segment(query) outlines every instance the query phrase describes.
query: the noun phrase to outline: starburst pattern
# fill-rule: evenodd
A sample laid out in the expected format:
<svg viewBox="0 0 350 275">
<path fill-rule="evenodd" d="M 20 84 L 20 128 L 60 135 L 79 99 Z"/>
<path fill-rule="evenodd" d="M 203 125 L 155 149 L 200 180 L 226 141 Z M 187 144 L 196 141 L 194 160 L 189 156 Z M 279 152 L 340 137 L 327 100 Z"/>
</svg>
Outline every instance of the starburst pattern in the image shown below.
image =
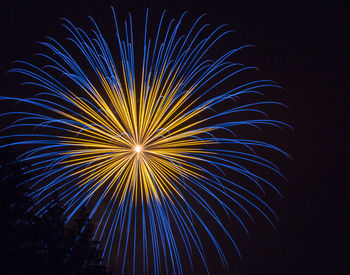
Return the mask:
<svg viewBox="0 0 350 275">
<path fill-rule="evenodd" d="M 103 244 L 103 259 L 109 263 L 113 254 L 121 261 L 124 269 L 128 255 L 132 256 L 134 268 L 137 260 L 137 251 L 142 251 L 143 272 L 160 273 L 162 268 L 171 273 L 182 274 L 182 257 L 192 258 L 197 252 L 207 269 L 205 250 L 196 227 L 206 233 L 216 249 L 223 264 L 228 265 L 222 248 L 207 224 L 209 219 L 225 234 L 240 254 L 228 229 L 223 224 L 219 209 L 234 219 L 247 231 L 246 225 L 238 213 L 253 219 L 247 207 L 252 208 L 259 212 L 272 224 L 272 219 L 275 215 L 271 208 L 248 187 L 249 181 L 263 190 L 265 184 L 277 190 L 270 182 L 249 168 L 250 163 L 280 174 L 275 164 L 255 154 L 254 149 L 261 147 L 285 153 L 273 145 L 261 141 L 238 138 L 236 129 L 243 125 L 258 127 L 264 125 L 281 126 L 285 123 L 266 118 L 260 107 L 271 104 L 284 105 L 277 102 L 260 100 L 244 104 L 239 103 L 239 97 L 250 95 L 256 99 L 265 87 L 278 87 L 274 82 L 266 80 L 252 81 L 232 87 L 232 83 L 242 72 L 253 68 L 229 61 L 233 55 L 246 46 L 231 50 L 215 59 L 207 59 L 207 54 L 220 38 L 230 32 L 224 25 L 208 32 L 208 25 L 201 25 L 202 16 L 182 35 L 178 34 L 184 13 L 178 21 L 172 20 L 167 27 L 163 27 L 164 13 L 161 18 L 154 43 L 147 35 L 148 13 L 147 11 L 144 36 L 142 66 L 135 61 L 132 20 L 125 21 L 125 40 L 121 38 L 116 19 L 116 38 L 121 56 L 114 57 L 95 22 L 92 37 L 66 20 L 64 26 L 70 34 L 70 40 L 81 55 L 78 59 L 64 46 L 52 38 L 42 43 L 50 52 L 37 54 L 46 60 L 46 66 L 41 68 L 26 62 L 17 62 L 19 66 L 11 71 L 32 77 L 30 84 L 44 90 L 33 98 L 19 99 L 2 96 L 2 100 L 15 100 L 30 105 L 35 111 L 5 113 L 22 116 L 6 129 L 20 129 L 15 136 L 18 140 L 2 146 L 30 146 L 27 152 L 21 157 L 33 164 L 27 173 L 31 175 L 31 196 L 38 203 L 32 208 L 41 216 L 55 193 L 63 204 L 68 222 L 81 207 L 86 206 L 91 210 L 91 216 L 99 220 L 94 237 Z M 242 175 L 245 179 L 241 185 L 225 175 Z M 232 88 L 226 90 L 222 83 L 229 83 Z M 248 113 L 251 119 L 240 119 Z M 181 256 L 180 245 L 185 253 Z"/>
</svg>

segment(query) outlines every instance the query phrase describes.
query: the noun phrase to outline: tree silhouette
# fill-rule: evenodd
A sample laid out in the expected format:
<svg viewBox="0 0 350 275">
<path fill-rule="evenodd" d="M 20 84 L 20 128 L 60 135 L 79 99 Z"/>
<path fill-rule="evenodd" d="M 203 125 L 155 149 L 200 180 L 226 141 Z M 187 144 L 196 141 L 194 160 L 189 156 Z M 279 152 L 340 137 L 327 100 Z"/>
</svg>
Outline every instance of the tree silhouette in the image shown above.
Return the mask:
<svg viewBox="0 0 350 275">
<path fill-rule="evenodd" d="M 0 226 L 1 250 L 1 265 L 5 274 L 20 274 L 26 271 L 31 274 L 37 272 L 41 265 L 41 259 L 39 241 L 36 237 L 35 231 L 36 219 L 32 214 L 26 211 L 32 205 L 32 201 L 26 196 L 27 191 L 23 184 L 26 180 L 23 170 L 27 167 L 23 162 L 17 161 L 13 153 L 9 151 L 0 151 L 0 208 L 1 206 L 0 217 L 1 221 Z"/>
<path fill-rule="evenodd" d="M 3 274 L 51 274 L 104 275 L 110 274 L 104 266 L 100 265 L 101 261 L 97 247 L 97 243 L 92 241 L 93 231 L 93 225 L 86 209 L 82 209 L 75 221 L 73 227 L 69 229 L 65 228 L 63 211 L 58 200 L 54 197 L 51 203 L 39 217 L 32 212 L 27 210 L 36 202 L 28 198 L 25 183 L 27 179 L 24 172 L 28 165 L 16 159 L 15 152 L 1 150 L 0 155 L 0 233 L 1 253 L 0 262 Z"/>
</svg>

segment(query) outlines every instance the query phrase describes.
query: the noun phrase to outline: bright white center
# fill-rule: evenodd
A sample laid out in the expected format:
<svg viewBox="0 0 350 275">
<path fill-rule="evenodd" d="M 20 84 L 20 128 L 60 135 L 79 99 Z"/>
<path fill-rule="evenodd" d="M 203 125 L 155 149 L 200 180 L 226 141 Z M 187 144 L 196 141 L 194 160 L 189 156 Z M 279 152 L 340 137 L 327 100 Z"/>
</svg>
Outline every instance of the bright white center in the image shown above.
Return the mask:
<svg viewBox="0 0 350 275">
<path fill-rule="evenodd" d="M 141 147 L 139 146 L 135 146 L 135 150 L 138 154 L 141 150 Z"/>
</svg>

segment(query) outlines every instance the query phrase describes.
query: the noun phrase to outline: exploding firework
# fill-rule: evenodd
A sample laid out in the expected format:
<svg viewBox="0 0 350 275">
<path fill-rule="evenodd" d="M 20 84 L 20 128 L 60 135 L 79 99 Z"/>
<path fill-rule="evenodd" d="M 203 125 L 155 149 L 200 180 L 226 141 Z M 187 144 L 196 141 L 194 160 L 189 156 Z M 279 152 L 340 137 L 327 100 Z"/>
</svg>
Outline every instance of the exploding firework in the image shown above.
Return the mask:
<svg viewBox="0 0 350 275">
<path fill-rule="evenodd" d="M 239 255 L 239 251 L 223 219 L 231 218 L 246 231 L 245 218 L 252 219 L 251 210 L 259 212 L 272 224 L 276 213 L 258 196 L 256 188 L 263 190 L 264 186 L 275 187 L 252 167 L 259 167 L 280 175 L 276 166 L 255 152 L 261 148 L 285 153 L 273 145 L 257 140 L 239 138 L 239 127 L 246 125 L 258 128 L 264 125 L 283 126 L 282 122 L 268 119 L 263 110 L 263 106 L 282 103 L 261 100 L 262 90 L 267 87 L 278 87 L 273 81 L 260 80 L 234 85 L 242 72 L 253 68 L 229 61 L 235 53 L 246 46 L 231 50 L 214 59 L 208 59 L 208 52 L 228 31 L 224 25 L 208 32 L 208 25 L 201 25 L 202 16 L 182 35 L 178 35 L 184 15 L 164 27 L 164 12 L 154 41 L 147 36 L 148 10 L 146 16 L 142 59 L 135 57 L 131 17 L 125 23 L 125 39 L 120 33 L 113 9 L 119 57 L 112 53 L 95 22 L 91 19 L 94 29 L 91 36 L 65 19 L 64 24 L 74 48 L 80 53 L 79 59 L 68 49 L 51 37 L 41 44 L 47 48 L 47 52 L 38 54 L 47 64 L 42 68 L 26 62 L 17 62 L 18 66 L 11 71 L 29 76 L 34 81 L 26 83 L 43 90 L 32 98 L 20 99 L 2 96 L 2 100 L 15 100 L 33 107 L 30 112 L 11 112 L 4 115 L 22 116 L 6 129 L 17 129 L 16 140 L 3 146 L 23 146 L 29 149 L 20 157 L 32 164 L 27 173 L 31 175 L 29 196 L 38 202 L 32 209 L 38 215 L 42 215 L 52 199 L 53 193 L 57 195 L 65 210 L 66 223 L 83 207 L 90 209 L 90 217 L 98 221 L 94 238 L 101 243 L 104 261 L 109 262 L 115 257 L 125 266 L 128 256 L 132 258 L 134 273 L 137 259 L 142 260 L 143 272 L 159 274 L 163 268 L 169 273 L 182 274 L 183 257 L 191 260 L 195 253 L 199 256 L 208 272 L 205 249 L 201 235 L 206 234 L 226 267 L 227 261 L 220 243 L 217 239 L 218 234 L 226 235 Z M 240 103 L 240 97 L 253 99 L 248 103 Z"/>
</svg>

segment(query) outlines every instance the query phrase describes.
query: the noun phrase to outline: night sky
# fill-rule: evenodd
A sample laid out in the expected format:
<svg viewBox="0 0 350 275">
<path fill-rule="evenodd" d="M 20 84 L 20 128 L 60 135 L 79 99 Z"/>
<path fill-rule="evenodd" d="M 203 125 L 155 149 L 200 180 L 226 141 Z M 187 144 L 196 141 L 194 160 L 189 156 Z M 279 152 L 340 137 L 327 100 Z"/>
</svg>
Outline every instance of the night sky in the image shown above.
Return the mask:
<svg viewBox="0 0 350 275">
<path fill-rule="evenodd" d="M 66 35 L 60 25 L 60 18 L 67 18 L 78 26 L 88 26 L 87 16 L 93 16 L 106 37 L 111 27 L 112 15 L 109 5 L 113 4 L 120 19 L 125 19 L 131 11 L 135 28 L 143 29 L 145 9 L 150 8 L 151 19 L 156 23 L 165 8 L 169 17 L 178 18 L 183 11 L 187 10 L 192 20 L 204 13 L 208 14 L 205 21 L 215 26 L 227 23 L 235 32 L 220 45 L 227 50 L 246 44 L 256 45 L 242 53 L 245 65 L 257 66 L 260 70 L 258 76 L 276 81 L 285 89 L 274 93 L 275 98 L 288 105 L 289 109 L 275 113 L 273 117 L 293 125 L 294 130 L 275 131 L 271 139 L 292 156 L 292 160 L 280 157 L 274 158 L 289 182 L 274 182 L 284 197 L 273 196 L 270 200 L 280 219 L 275 230 L 265 222 L 259 222 L 256 228 L 251 228 L 250 238 L 243 236 L 237 242 L 243 255 L 243 260 L 233 257 L 228 274 L 342 274 L 349 266 L 350 259 L 345 255 L 346 242 L 349 238 L 346 228 L 348 221 L 346 208 L 343 203 L 346 198 L 346 187 L 349 183 L 349 178 L 344 171 L 350 171 L 347 144 L 350 131 L 349 114 L 350 109 L 349 72 L 349 32 L 346 28 L 350 10 L 345 7 L 345 1 L 260 1 L 239 0 L 223 1 L 219 0 L 185 1 L 176 0 L 161 4 L 148 1 L 80 1 L 76 0 L 46 1 L 14 1 L 4 0 L 1 5 L 1 57 L 1 95 L 26 97 L 31 89 L 19 87 L 25 77 L 6 73 L 13 65 L 13 60 L 29 60 L 40 48 L 34 43 L 49 35 L 62 40 Z M 212 274 L 223 274 L 219 266 L 211 268 Z M 188 269 L 184 268 L 185 274 L 190 274 Z M 1 125 L 7 124 L 2 120 Z"/>
</svg>

